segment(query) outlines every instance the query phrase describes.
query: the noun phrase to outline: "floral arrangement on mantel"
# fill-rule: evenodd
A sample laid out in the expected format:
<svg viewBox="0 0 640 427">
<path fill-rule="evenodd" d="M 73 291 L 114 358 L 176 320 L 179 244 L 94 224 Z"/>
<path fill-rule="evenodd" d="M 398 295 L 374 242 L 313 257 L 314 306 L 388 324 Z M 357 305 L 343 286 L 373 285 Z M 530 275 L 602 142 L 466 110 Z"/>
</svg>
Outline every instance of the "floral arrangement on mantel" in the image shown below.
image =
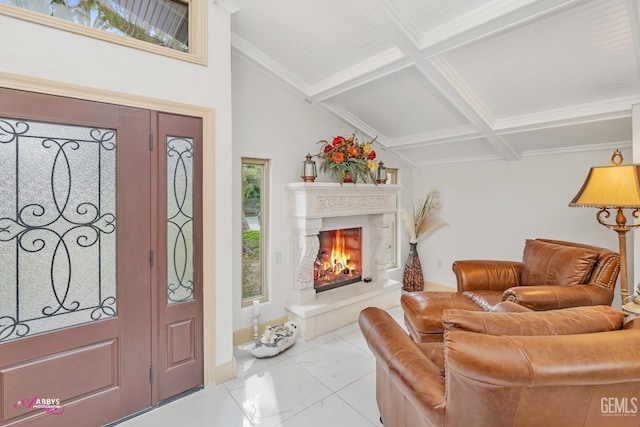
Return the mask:
<svg viewBox="0 0 640 427">
<path fill-rule="evenodd" d="M 317 143 L 323 144 L 323 148 L 321 153 L 314 155 L 321 160 L 320 171 L 325 172 L 331 175 L 340 182 L 356 182 L 360 180 L 364 182 L 369 181 L 376 183 L 374 174 L 378 167 L 376 160 L 376 152 L 372 149 L 372 145 L 377 137 L 370 141 L 363 143 L 359 142 L 355 133 L 348 137 L 338 136 L 334 137 L 330 144 L 327 140 L 322 140 Z"/>
<path fill-rule="evenodd" d="M 433 212 L 441 208 L 440 202 L 438 201 L 439 193 L 436 189 L 428 194 L 426 198 L 420 201 L 418 209 L 414 206 L 412 211 L 402 210 L 402 217 L 404 221 L 405 227 L 409 234 L 410 239 L 409 243 L 417 243 L 424 238 L 438 229 L 446 225 L 446 222 L 438 218 L 433 218 Z"/>
</svg>

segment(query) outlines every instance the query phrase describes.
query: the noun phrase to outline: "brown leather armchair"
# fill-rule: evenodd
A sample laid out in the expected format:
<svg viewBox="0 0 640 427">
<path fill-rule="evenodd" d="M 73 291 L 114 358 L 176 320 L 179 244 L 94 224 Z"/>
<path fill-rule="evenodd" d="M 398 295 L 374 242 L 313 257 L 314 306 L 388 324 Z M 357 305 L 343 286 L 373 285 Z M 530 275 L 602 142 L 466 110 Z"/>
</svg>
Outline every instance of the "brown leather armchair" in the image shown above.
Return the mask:
<svg viewBox="0 0 640 427">
<path fill-rule="evenodd" d="M 445 309 L 458 308 L 468 310 L 489 311 L 502 301 L 511 301 L 532 310 L 547 310 L 589 305 L 610 305 L 613 299 L 615 286 L 619 271 L 620 259 L 618 254 L 607 249 L 576 243 L 545 239 L 526 240 L 522 261 L 467 260 L 454 262 L 453 267 L 457 280 L 457 292 L 420 292 L 406 293 L 401 296 L 401 303 L 405 316 L 405 323 L 415 342 L 441 341 L 443 336 L 442 314 Z M 508 307 L 513 312 L 515 307 Z"/>
<path fill-rule="evenodd" d="M 362 311 L 359 318 L 360 327 L 369 346 L 376 358 L 376 399 L 384 427 L 452 426 L 599 426 L 616 427 L 640 425 L 640 319 L 623 324 L 624 314 L 605 305 L 539 312 L 532 311 L 515 313 L 454 310 L 446 310 L 443 316 L 445 327 L 444 342 L 414 343 L 386 311 L 371 307 Z"/>
<path fill-rule="evenodd" d="M 546 310 L 588 305 L 611 304 L 619 271 L 620 255 L 607 249 L 576 243 L 545 239 L 526 240 L 522 261 L 499 261 L 477 260 L 455 261 L 452 267 L 457 279 L 457 290 L 485 310 L 490 310 L 497 302 L 509 300 L 535 310 Z"/>
</svg>

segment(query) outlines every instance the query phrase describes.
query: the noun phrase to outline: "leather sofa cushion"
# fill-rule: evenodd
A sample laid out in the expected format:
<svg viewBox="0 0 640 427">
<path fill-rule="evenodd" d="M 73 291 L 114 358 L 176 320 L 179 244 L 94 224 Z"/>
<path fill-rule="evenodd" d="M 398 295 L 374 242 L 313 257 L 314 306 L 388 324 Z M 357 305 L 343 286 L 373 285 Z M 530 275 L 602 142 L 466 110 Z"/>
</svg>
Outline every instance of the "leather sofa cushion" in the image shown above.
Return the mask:
<svg viewBox="0 0 640 427">
<path fill-rule="evenodd" d="M 574 285 L 587 283 L 599 255 L 598 251 L 588 248 L 560 245 L 543 241 L 527 239 L 523 255 L 523 267 L 521 279 L 521 285 L 565 285 L 570 284 Z"/>
<path fill-rule="evenodd" d="M 433 341 L 442 341 L 442 335 L 443 331 L 442 322 L 442 312 L 447 309 L 456 307 L 455 308 L 480 311 L 481 309 L 469 299 L 465 297 L 460 293 L 454 292 L 415 292 L 411 293 L 406 293 L 401 296 L 401 305 L 404 312 L 405 323 L 410 332 L 411 336 L 418 342 Z"/>
<path fill-rule="evenodd" d="M 445 331 L 460 330 L 492 335 L 525 336 L 564 335 L 603 332 L 621 329 L 625 319 L 624 313 L 609 306 L 588 306 L 538 312 L 534 311 L 517 313 L 493 312 L 472 312 L 456 309 L 445 310 L 443 314 L 443 326 Z"/>
</svg>

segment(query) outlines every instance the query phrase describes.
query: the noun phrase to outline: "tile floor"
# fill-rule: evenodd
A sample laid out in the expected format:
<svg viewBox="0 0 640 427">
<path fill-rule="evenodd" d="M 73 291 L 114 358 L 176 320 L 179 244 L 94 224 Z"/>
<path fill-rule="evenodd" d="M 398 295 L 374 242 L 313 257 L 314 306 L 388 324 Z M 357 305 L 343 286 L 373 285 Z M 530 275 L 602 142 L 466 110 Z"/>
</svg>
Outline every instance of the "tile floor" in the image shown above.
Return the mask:
<svg viewBox="0 0 640 427">
<path fill-rule="evenodd" d="M 354 323 L 306 342 L 300 341 L 281 355 L 268 359 L 256 359 L 248 353 L 235 349 L 237 363 L 237 378 L 224 384 L 205 389 L 122 423 L 118 427 L 158 427 L 169 426 L 194 427 L 198 426 L 225 427 L 364 427 L 381 426 L 375 398 L 375 358 L 369 350 L 357 324 Z M 400 306 L 387 311 L 404 327 Z"/>
</svg>

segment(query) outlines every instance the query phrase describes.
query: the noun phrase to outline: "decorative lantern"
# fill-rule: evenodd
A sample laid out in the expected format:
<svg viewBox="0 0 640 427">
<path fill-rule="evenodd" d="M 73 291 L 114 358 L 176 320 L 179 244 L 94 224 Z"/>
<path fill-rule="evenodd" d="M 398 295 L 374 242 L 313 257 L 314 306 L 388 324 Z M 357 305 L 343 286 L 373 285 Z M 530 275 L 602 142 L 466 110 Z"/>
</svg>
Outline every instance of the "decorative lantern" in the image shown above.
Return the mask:
<svg viewBox="0 0 640 427">
<path fill-rule="evenodd" d="M 387 174 L 386 167 L 384 167 L 384 163 L 380 160 L 376 174 L 376 181 L 378 184 L 382 184 L 386 183 L 387 179 Z"/>
<path fill-rule="evenodd" d="M 317 172 L 316 165 L 315 161 L 312 160 L 312 155 L 306 154 L 306 159 L 303 163 L 302 173 L 301 177 L 304 182 L 314 182 L 317 176 Z"/>
</svg>

